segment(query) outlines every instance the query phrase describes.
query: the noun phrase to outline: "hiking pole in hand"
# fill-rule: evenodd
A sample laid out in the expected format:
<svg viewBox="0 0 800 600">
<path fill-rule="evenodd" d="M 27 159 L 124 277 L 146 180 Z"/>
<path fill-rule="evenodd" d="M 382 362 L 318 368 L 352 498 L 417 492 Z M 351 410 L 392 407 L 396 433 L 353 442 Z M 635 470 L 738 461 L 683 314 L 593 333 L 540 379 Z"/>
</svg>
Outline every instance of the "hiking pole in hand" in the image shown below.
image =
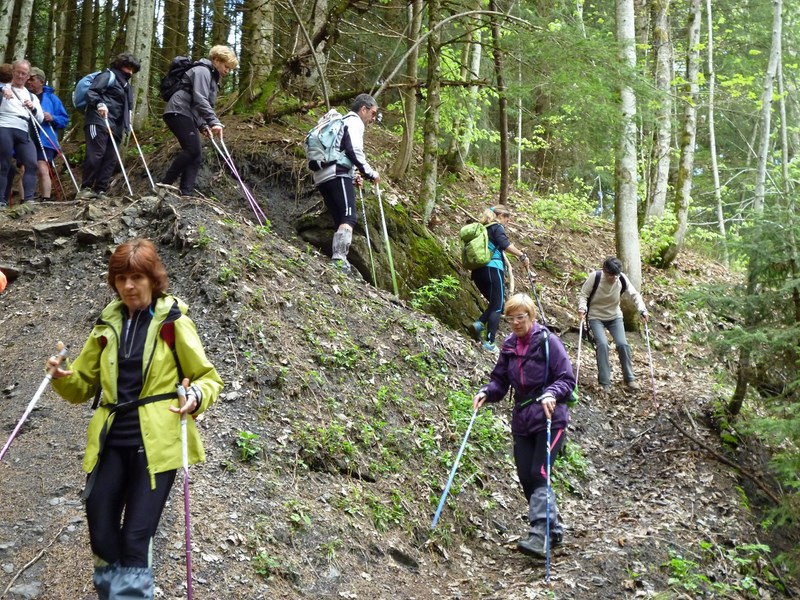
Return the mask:
<svg viewBox="0 0 800 600">
<path fill-rule="evenodd" d="M 152 191 L 157 191 L 154 181 L 152 177 L 146 161 L 141 147 L 139 143 L 136 135 L 132 125 L 131 126 L 130 131 L 136 145 L 144 167 L 151 185 Z"/>
<path fill-rule="evenodd" d="M 22 416 L 4 446 L 0 452 L 0 462 L 2 460 L 15 437 L 30 414 L 43 393 L 54 376 L 48 371 L 36 392 L 26 408 Z M 57 346 L 59 351 L 57 355 L 62 360 L 66 355 L 67 349 L 61 341 Z"/>
<path fill-rule="evenodd" d="M 547 495 L 546 500 L 546 519 L 545 542 L 545 582 L 549 584 L 550 578 L 550 519 L 551 495 L 552 491 L 551 484 L 551 418 L 548 417 L 546 427 L 546 458 L 547 462 L 546 473 L 546 491 Z"/>
<path fill-rule="evenodd" d="M 233 162 L 232 158 L 225 145 L 222 136 L 220 136 L 220 145 L 214 140 L 213 132 L 209 131 L 208 136 L 216 150 L 224 162 L 237 179 L 243 192 L 245 197 L 254 213 L 260 225 L 263 225 L 267 218 L 265 214 L 251 193 L 242 180 Z"/>
<path fill-rule="evenodd" d="M 376 272 L 372 249 L 371 246 L 370 237 L 367 219 L 366 208 L 364 203 L 363 188 L 359 185 L 359 198 L 361 203 L 366 239 L 369 255 L 372 280 L 374 287 L 377 287 Z"/>
<path fill-rule="evenodd" d="M 61 156 L 65 166 L 75 187 L 76 191 L 80 190 L 75 177 L 69 165 L 69 163 L 66 157 L 61 150 L 60 146 L 50 137 L 43 125 L 38 122 L 32 115 L 32 120 L 38 129 L 45 137 L 59 156 Z"/>
<path fill-rule="evenodd" d="M 188 600 L 192 600 L 193 596 L 193 591 L 191 539 L 191 524 L 189 490 L 188 449 L 187 434 L 187 416 L 185 413 L 181 415 L 181 439 L 183 470 L 183 484 L 185 527 L 185 544 L 187 591 L 187 596 Z M 177 385 L 177 391 L 179 398 L 181 408 L 186 403 L 186 391 L 189 381 L 188 379 L 184 379 L 182 383 Z"/>
<path fill-rule="evenodd" d="M 121 168 L 122 173 L 126 184 L 130 194 L 133 195 L 133 193 L 118 147 L 114 137 L 113 131 L 111 127 L 110 123 L 107 117 L 103 117 L 109 134 L 110 140 Z"/>
<path fill-rule="evenodd" d="M 659 405 L 656 399 L 656 391 L 654 373 L 653 360 L 651 350 L 649 334 L 649 330 L 648 326 L 647 321 L 644 322 L 645 328 L 645 336 L 647 347 L 651 380 L 652 393 L 653 403 L 657 410 Z"/>
<path fill-rule="evenodd" d="M 448 494 L 452 484 L 469 436 L 479 408 L 474 408 L 471 419 L 464 438 L 460 447 L 443 493 L 434 516 L 431 526 L 431 530 L 435 529 L 435 527 L 439 519 Z"/>
<path fill-rule="evenodd" d="M 394 294 L 399 297 L 399 293 L 398 288 L 389 238 L 384 212 L 381 193 L 379 184 L 376 184 L 375 188 L 379 203 L 380 213 L 382 222 L 383 236 L 386 247 L 393 287 Z"/>
<path fill-rule="evenodd" d="M 529 268 L 527 272 L 529 281 L 530 288 L 537 304 L 539 312 L 540 317 L 543 325 L 546 326 L 546 321 L 542 307 L 541 303 L 535 289 L 535 284 L 534 284 L 532 271 Z"/>
</svg>

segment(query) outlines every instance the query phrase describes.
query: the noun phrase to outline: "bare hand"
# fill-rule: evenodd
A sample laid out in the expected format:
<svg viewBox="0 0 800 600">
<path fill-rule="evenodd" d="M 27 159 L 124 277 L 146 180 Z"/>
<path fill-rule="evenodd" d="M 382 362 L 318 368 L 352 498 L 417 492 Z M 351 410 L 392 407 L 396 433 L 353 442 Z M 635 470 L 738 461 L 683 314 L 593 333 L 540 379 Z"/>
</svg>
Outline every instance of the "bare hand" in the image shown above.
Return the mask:
<svg viewBox="0 0 800 600">
<path fill-rule="evenodd" d="M 190 381 L 188 378 L 184 378 L 181 385 L 181 389 L 178 390 L 178 395 L 180 404 L 180 408 L 172 406 L 168 407 L 170 411 L 183 416 L 194 411 L 197 407 L 197 399 L 190 387 Z M 183 393 L 180 392 L 182 388 Z"/>
<path fill-rule="evenodd" d="M 43 117 L 44 121 L 48 122 L 53 121 L 53 118 L 52 114 L 48 112 L 44 112 Z"/>
<path fill-rule="evenodd" d="M 220 125 L 215 125 L 210 128 L 210 137 L 213 137 L 216 132 L 217 137 L 221 140 L 223 136 L 223 127 Z"/>
<path fill-rule="evenodd" d="M 103 106 L 104 107 L 99 107 L 97 108 L 97 112 L 100 117 L 104 119 L 107 119 L 109 113 L 107 107 Z"/>
<path fill-rule="evenodd" d="M 473 401 L 473 410 L 477 410 L 482 407 L 485 402 L 487 397 L 485 392 L 479 392 L 474 396 Z"/>
<path fill-rule="evenodd" d="M 552 395 L 548 393 L 541 397 L 540 401 L 546 417 L 547 419 L 551 419 L 554 413 L 556 405 L 556 399 Z"/>
<path fill-rule="evenodd" d="M 72 374 L 72 370 L 65 370 L 61 368 L 65 359 L 63 342 L 58 341 L 57 348 L 60 354 L 52 356 L 47 360 L 46 367 L 47 372 L 55 379 L 66 377 Z"/>
</svg>

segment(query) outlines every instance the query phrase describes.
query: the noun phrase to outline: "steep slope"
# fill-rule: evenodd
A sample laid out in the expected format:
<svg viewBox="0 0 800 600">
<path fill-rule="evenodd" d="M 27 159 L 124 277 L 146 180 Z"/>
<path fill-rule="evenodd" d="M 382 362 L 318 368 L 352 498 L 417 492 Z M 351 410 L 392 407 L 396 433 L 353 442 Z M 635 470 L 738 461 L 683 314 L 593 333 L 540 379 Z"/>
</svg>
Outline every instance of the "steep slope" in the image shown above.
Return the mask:
<svg viewBox="0 0 800 600">
<path fill-rule="evenodd" d="M 555 472 L 568 528 L 565 546 L 552 557 L 552 591 L 543 584 L 544 565 L 514 552 L 515 537 L 525 532 L 524 507 L 511 464 L 507 407 L 480 412 L 437 531 L 429 533 L 431 519 L 471 414 L 471 396 L 493 363 L 468 340 L 388 294 L 330 269 L 326 258 L 289 236 L 253 226 L 242 206 L 208 200 L 184 201 L 169 196 L 98 204 L 66 203 L 0 215 L 0 267 L 14 267 L 10 288 L 0 296 L 0 430 L 7 436 L 41 380 L 43 363 L 59 338 L 77 353 L 97 314 L 111 296 L 103 280 L 109 249 L 128 236 L 145 235 L 159 242 L 174 293 L 188 302 L 208 352 L 227 384 L 220 402 L 200 421 L 208 462 L 191 470 L 195 597 L 213 599 L 300 598 L 572 598 L 695 597 L 714 582 L 725 586 L 725 597 L 758 597 L 742 589 L 742 544 L 756 542 L 755 520 L 739 499 L 736 477 L 681 436 L 665 415 L 713 444 L 713 436 L 685 418 L 682 408 L 698 414 L 709 403 L 710 367 L 686 336 L 695 325 L 676 314 L 676 285 L 717 275 L 707 268 L 648 278 L 654 336 L 655 392 L 594 398 L 594 370 L 585 347 L 581 375 L 583 401 L 574 409 L 571 437 L 577 444 Z M 80 501 L 82 445 L 91 408 L 69 406 L 48 390 L 0 467 L 0 592 L 12 583 L 6 597 L 75 600 L 93 598 L 88 540 Z M 567 232 L 537 232 L 540 294 L 551 321 L 575 356 L 577 339 L 568 317 L 575 285 L 569 275 L 608 251 L 611 236 L 568 233 L 579 241 L 570 247 L 562 243 Z M 182 497 L 176 485 L 154 547 L 158 598 L 184 598 Z M 778 597 L 767 561 L 746 562 L 753 588 Z M 648 355 L 644 340 L 632 334 L 637 371 L 647 383 Z"/>
</svg>

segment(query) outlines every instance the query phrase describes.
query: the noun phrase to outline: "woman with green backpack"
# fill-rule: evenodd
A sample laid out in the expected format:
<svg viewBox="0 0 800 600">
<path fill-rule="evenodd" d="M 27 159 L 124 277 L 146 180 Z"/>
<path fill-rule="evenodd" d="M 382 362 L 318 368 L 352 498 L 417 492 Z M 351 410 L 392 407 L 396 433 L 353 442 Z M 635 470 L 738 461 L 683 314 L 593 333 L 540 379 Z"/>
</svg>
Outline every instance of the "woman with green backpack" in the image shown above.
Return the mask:
<svg viewBox="0 0 800 600">
<path fill-rule="evenodd" d="M 484 349 L 496 354 L 497 350 L 495 338 L 504 307 L 505 296 L 504 279 L 504 252 L 509 252 L 519 258 L 527 269 L 529 265 L 529 260 L 526 254 L 509 241 L 505 229 L 512 215 L 508 208 L 499 205 L 484 210 L 479 220 L 486 229 L 488 237 L 488 245 L 491 255 L 488 263 L 472 270 L 471 278 L 481 293 L 489 303 L 488 307 L 478 319 L 471 324 L 470 331 L 475 340 L 481 341 Z"/>
</svg>

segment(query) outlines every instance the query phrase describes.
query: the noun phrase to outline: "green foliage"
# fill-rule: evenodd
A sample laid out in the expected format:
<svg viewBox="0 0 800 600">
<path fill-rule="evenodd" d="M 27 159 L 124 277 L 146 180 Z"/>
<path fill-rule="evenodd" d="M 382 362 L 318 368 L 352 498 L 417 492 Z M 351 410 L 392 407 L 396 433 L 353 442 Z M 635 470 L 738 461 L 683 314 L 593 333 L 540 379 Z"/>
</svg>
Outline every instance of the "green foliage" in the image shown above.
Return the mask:
<svg viewBox="0 0 800 600">
<path fill-rule="evenodd" d="M 460 288 L 460 283 L 459 279 L 451 275 L 446 275 L 441 278 L 433 278 L 429 280 L 429 283 L 413 291 L 411 305 L 416 310 L 424 310 L 435 305 L 443 306 L 447 300 L 451 300 L 455 298 Z"/>
<path fill-rule="evenodd" d="M 528 211 L 529 217 L 547 227 L 560 226 L 575 232 L 591 232 L 591 221 L 589 217 L 593 211 L 593 207 L 588 197 L 580 190 L 576 192 L 555 193 L 539 197 L 534 201 Z"/>
<path fill-rule="evenodd" d="M 673 244 L 675 231 L 677 226 L 677 218 L 673 212 L 666 212 L 663 217 L 655 219 L 651 219 L 640 229 L 641 253 L 645 261 L 654 264 L 658 263 L 664 251 Z"/>
<path fill-rule="evenodd" d="M 212 241 L 212 238 L 208 234 L 205 226 L 201 225 L 198 228 L 198 239 L 196 243 L 196 247 L 203 249 L 208 247 Z"/>
<path fill-rule="evenodd" d="M 238 447 L 240 454 L 240 460 L 244 462 L 250 462 L 257 456 L 261 449 L 260 442 L 260 435 L 248 431 L 239 431 L 236 441 L 236 446 Z"/>
</svg>

